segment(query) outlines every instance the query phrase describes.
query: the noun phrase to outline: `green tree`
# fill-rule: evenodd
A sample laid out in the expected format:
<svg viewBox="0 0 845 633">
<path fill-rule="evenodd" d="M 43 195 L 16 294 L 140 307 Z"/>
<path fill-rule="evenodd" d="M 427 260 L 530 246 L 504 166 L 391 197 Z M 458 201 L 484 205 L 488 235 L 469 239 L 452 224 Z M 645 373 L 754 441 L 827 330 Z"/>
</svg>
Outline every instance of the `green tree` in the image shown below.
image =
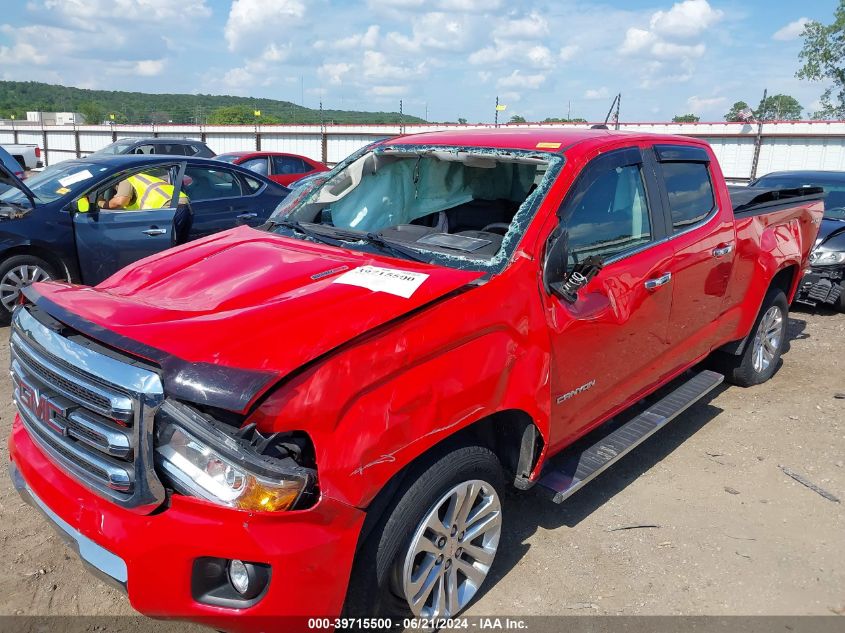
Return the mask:
<svg viewBox="0 0 845 633">
<path fill-rule="evenodd" d="M 78 112 L 82 114 L 87 124 L 94 125 L 98 125 L 102 123 L 104 119 L 104 109 L 96 102 L 92 101 L 88 101 L 79 104 L 77 108 Z"/>
<path fill-rule="evenodd" d="M 834 22 L 828 25 L 815 21 L 806 22 L 802 35 L 804 41 L 802 50 L 798 56 L 803 65 L 796 74 L 797 78 L 812 81 L 825 81 L 831 83 L 821 96 L 821 109 L 812 116 L 816 118 L 842 118 L 845 114 L 845 0 L 841 0 L 834 13 Z"/>
<path fill-rule="evenodd" d="M 216 109 L 211 114 L 209 118 L 209 123 L 216 125 L 246 125 L 259 123 L 264 124 L 269 124 L 278 123 L 279 119 L 275 116 L 263 114 L 256 117 L 254 108 L 247 106 L 229 106 Z"/>
<path fill-rule="evenodd" d="M 678 115 L 673 117 L 672 121 L 676 123 L 694 123 L 700 121 L 700 117 L 694 114 L 688 113 L 690 114 Z"/>
<path fill-rule="evenodd" d="M 724 119 L 730 122 L 739 122 L 743 120 L 740 116 L 740 112 L 745 109 L 750 108 L 747 103 L 743 101 L 736 101 L 731 107 L 729 111 L 725 114 Z"/>
<path fill-rule="evenodd" d="M 459 124 L 464 125 L 468 124 L 467 123 L 467 119 L 462 117 L 459 117 L 457 120 Z"/>
<path fill-rule="evenodd" d="M 757 120 L 800 120 L 803 106 L 793 97 L 788 95 L 779 94 L 770 96 L 761 101 L 754 113 Z"/>
<path fill-rule="evenodd" d="M 587 123 L 586 119 L 580 118 L 559 118 L 549 117 L 545 119 L 544 118 L 543 123 Z"/>
<path fill-rule="evenodd" d="M 509 123 L 525 123 L 527 122 L 525 118 L 519 115 L 514 115 L 510 117 Z"/>
</svg>

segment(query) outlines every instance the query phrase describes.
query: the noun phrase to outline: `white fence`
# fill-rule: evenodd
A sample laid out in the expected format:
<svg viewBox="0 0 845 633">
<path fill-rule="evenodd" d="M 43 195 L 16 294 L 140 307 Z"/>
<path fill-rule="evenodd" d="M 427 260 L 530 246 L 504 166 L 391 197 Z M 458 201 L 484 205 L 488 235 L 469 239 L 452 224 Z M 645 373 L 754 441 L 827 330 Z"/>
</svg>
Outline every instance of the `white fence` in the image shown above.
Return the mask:
<svg viewBox="0 0 845 633">
<path fill-rule="evenodd" d="M 19 124 L 0 126 L 0 144 L 35 144 L 42 148 L 45 163 L 49 164 L 87 155 L 118 138 L 169 137 L 188 138 L 205 141 L 216 153 L 247 150 L 284 151 L 303 155 L 333 164 L 372 141 L 398 135 L 445 129 L 471 128 L 475 126 L 421 125 L 399 125 L 255 126 L 200 126 L 178 125 L 112 126 L 34 126 Z M 769 122 L 763 126 L 758 151 L 756 147 L 757 126 L 738 123 L 708 123 L 686 124 L 639 123 L 623 124 L 621 130 L 688 135 L 707 139 L 714 149 L 729 180 L 747 180 L 751 174 L 754 157 L 758 154 L 757 175 L 784 169 L 810 169 L 845 170 L 845 122 Z M 553 128 L 586 126 L 551 124 L 543 127 Z"/>
</svg>

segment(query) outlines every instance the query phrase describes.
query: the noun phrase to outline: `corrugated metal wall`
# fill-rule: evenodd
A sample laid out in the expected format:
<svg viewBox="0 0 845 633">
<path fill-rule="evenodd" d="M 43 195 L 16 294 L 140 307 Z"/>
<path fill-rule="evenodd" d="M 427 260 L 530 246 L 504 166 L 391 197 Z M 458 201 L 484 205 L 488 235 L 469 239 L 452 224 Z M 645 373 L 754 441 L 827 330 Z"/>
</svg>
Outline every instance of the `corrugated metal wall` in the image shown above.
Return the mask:
<svg viewBox="0 0 845 633">
<path fill-rule="evenodd" d="M 20 143 L 37 145 L 44 150 L 46 141 L 46 163 L 51 164 L 95 151 L 111 142 L 113 138 L 137 138 L 154 136 L 202 139 L 217 153 L 256 149 L 259 144 L 262 150 L 291 152 L 323 160 L 323 138 L 325 134 L 326 160 L 333 164 L 372 141 L 397 135 L 470 126 L 409 125 L 405 126 L 373 125 L 285 126 L 184 126 L 180 125 L 138 126 L 69 126 L 39 127 L 19 125 L 0 126 L 0 144 Z M 845 170 L 845 122 L 780 122 L 764 124 L 757 175 L 784 169 L 820 169 Z M 738 123 L 709 123 L 687 124 L 661 123 L 632 123 L 621 126 L 623 130 L 646 132 L 680 134 L 704 138 L 712 144 L 727 178 L 737 180 L 747 179 L 751 172 L 757 126 Z M 582 126 L 551 125 L 545 127 L 586 127 Z"/>
</svg>

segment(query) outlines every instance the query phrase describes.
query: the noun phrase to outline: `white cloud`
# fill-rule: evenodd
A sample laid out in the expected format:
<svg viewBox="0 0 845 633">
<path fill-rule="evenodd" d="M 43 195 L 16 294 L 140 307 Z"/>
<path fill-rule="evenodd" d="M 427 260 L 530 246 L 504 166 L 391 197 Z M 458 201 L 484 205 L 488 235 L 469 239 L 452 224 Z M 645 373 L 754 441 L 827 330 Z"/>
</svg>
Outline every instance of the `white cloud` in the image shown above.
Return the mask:
<svg viewBox="0 0 845 633">
<path fill-rule="evenodd" d="M 603 87 L 596 89 L 589 89 L 585 91 L 584 95 L 584 99 L 591 100 L 595 100 L 604 99 L 608 98 L 609 94 L 607 87 Z"/>
<path fill-rule="evenodd" d="M 701 98 L 697 96 L 692 96 L 687 99 L 687 104 L 691 112 L 698 114 L 705 112 L 713 112 L 721 108 L 727 104 L 727 98 L 723 97 Z"/>
<path fill-rule="evenodd" d="M 254 43 L 257 36 L 275 35 L 280 29 L 280 25 L 286 26 L 303 18 L 306 12 L 305 3 L 301 0 L 233 0 L 227 21 L 224 30 L 224 36 L 227 42 L 229 50 L 234 51 L 249 43 Z"/>
<path fill-rule="evenodd" d="M 546 80 L 545 74 L 524 74 L 519 70 L 514 70 L 510 75 L 497 79 L 497 87 L 505 89 L 512 89 L 535 90 L 541 87 Z"/>
<path fill-rule="evenodd" d="M 136 62 L 134 69 L 137 74 L 141 76 L 155 76 L 161 74 L 165 67 L 165 59 L 158 59 L 154 60 L 150 60 L 143 60 Z"/>
<path fill-rule="evenodd" d="M 482 26 L 476 21 L 463 14 L 458 14 L 442 12 L 428 12 L 414 19 L 411 34 L 407 35 L 399 32 L 390 32 L 387 36 L 388 42 L 395 54 L 397 48 L 402 52 L 418 53 L 434 50 L 453 53 L 457 51 L 465 50 L 475 39 L 474 32 Z"/>
<path fill-rule="evenodd" d="M 370 25 L 364 33 L 354 34 L 345 38 L 342 38 L 334 42 L 332 46 L 337 49 L 368 48 L 375 48 L 378 42 L 380 27 L 377 25 Z"/>
<path fill-rule="evenodd" d="M 76 28 L 87 30 L 94 30 L 105 21 L 116 19 L 134 22 L 160 23 L 178 20 L 180 24 L 187 19 L 205 18 L 211 15 L 211 10 L 206 4 L 206 0 L 181 0 L 177 2 L 170 0 L 43 0 L 29 2 L 29 9 L 35 13 L 44 11 L 67 20 Z"/>
<path fill-rule="evenodd" d="M 259 85 L 264 86 L 272 85 L 276 78 L 276 74 L 271 71 L 276 64 L 286 59 L 289 54 L 290 46 L 282 47 L 275 44 L 268 44 L 259 55 L 246 59 L 243 66 L 230 69 L 223 74 L 221 81 L 227 88 L 239 94 L 246 92 L 252 87 Z"/>
<path fill-rule="evenodd" d="M 553 67 L 556 63 L 554 54 L 544 45 L 532 45 L 520 42 L 497 41 L 494 45 L 486 47 L 474 52 L 469 56 L 468 61 L 474 65 L 510 65 L 519 64 L 538 69 L 547 69 Z"/>
<path fill-rule="evenodd" d="M 561 48 L 558 54 L 559 61 L 566 62 L 572 60 L 581 48 L 577 45 L 569 45 L 561 47 Z"/>
<path fill-rule="evenodd" d="M 327 81 L 333 85 L 339 85 L 343 83 L 344 77 L 350 73 L 354 69 L 354 65 L 344 62 L 340 62 L 336 63 L 325 63 L 318 68 L 317 71 L 318 76 Z"/>
<path fill-rule="evenodd" d="M 379 97 L 402 96 L 408 92 L 408 86 L 404 85 L 376 85 L 371 88 L 369 92 L 373 95 Z"/>
<path fill-rule="evenodd" d="M 789 23 L 777 31 L 772 35 L 772 39 L 779 41 L 788 41 L 798 39 L 801 35 L 805 26 L 810 20 L 806 17 L 802 17 Z"/>
<path fill-rule="evenodd" d="M 394 63 L 391 58 L 383 53 L 376 51 L 365 51 L 363 56 L 362 65 L 362 76 L 366 79 L 378 82 L 394 80 L 405 81 L 413 77 L 418 77 L 426 74 L 426 67 L 424 62 L 420 62 L 417 66 L 410 66 L 399 63 Z"/>
<path fill-rule="evenodd" d="M 713 9 L 707 0 L 685 0 L 675 4 L 667 11 L 658 11 L 653 14 L 650 21 L 651 30 L 655 33 L 668 39 L 685 39 L 698 36 L 721 20 L 724 14 L 721 10 Z"/>
<path fill-rule="evenodd" d="M 533 12 L 526 17 L 514 19 L 504 19 L 499 25 L 495 27 L 492 34 L 495 39 L 514 39 L 518 40 L 535 39 L 539 39 L 545 37 L 549 34 L 549 28 L 547 20 L 536 12 Z"/>
</svg>

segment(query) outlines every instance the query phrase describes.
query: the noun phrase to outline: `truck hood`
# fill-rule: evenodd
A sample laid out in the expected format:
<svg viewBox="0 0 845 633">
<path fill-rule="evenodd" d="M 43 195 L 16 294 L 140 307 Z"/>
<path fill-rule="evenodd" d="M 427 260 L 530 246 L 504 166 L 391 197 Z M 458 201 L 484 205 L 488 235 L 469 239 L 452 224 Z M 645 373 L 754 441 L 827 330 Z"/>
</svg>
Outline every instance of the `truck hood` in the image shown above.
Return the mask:
<svg viewBox="0 0 845 633">
<path fill-rule="evenodd" d="M 93 288 L 57 283 L 36 284 L 32 289 L 49 303 L 45 307 L 55 317 L 100 339 L 110 332 L 118 336 L 106 342 L 133 354 L 140 348 L 151 348 L 190 363 L 232 368 L 272 375 L 275 380 L 358 336 L 420 308 L 482 276 L 480 272 L 459 270 L 380 256 L 289 238 L 242 226 L 136 262 Z"/>
<path fill-rule="evenodd" d="M 817 246 L 827 241 L 831 238 L 842 235 L 845 231 L 845 221 L 832 219 L 823 219 L 820 225 L 816 244 Z"/>
</svg>

